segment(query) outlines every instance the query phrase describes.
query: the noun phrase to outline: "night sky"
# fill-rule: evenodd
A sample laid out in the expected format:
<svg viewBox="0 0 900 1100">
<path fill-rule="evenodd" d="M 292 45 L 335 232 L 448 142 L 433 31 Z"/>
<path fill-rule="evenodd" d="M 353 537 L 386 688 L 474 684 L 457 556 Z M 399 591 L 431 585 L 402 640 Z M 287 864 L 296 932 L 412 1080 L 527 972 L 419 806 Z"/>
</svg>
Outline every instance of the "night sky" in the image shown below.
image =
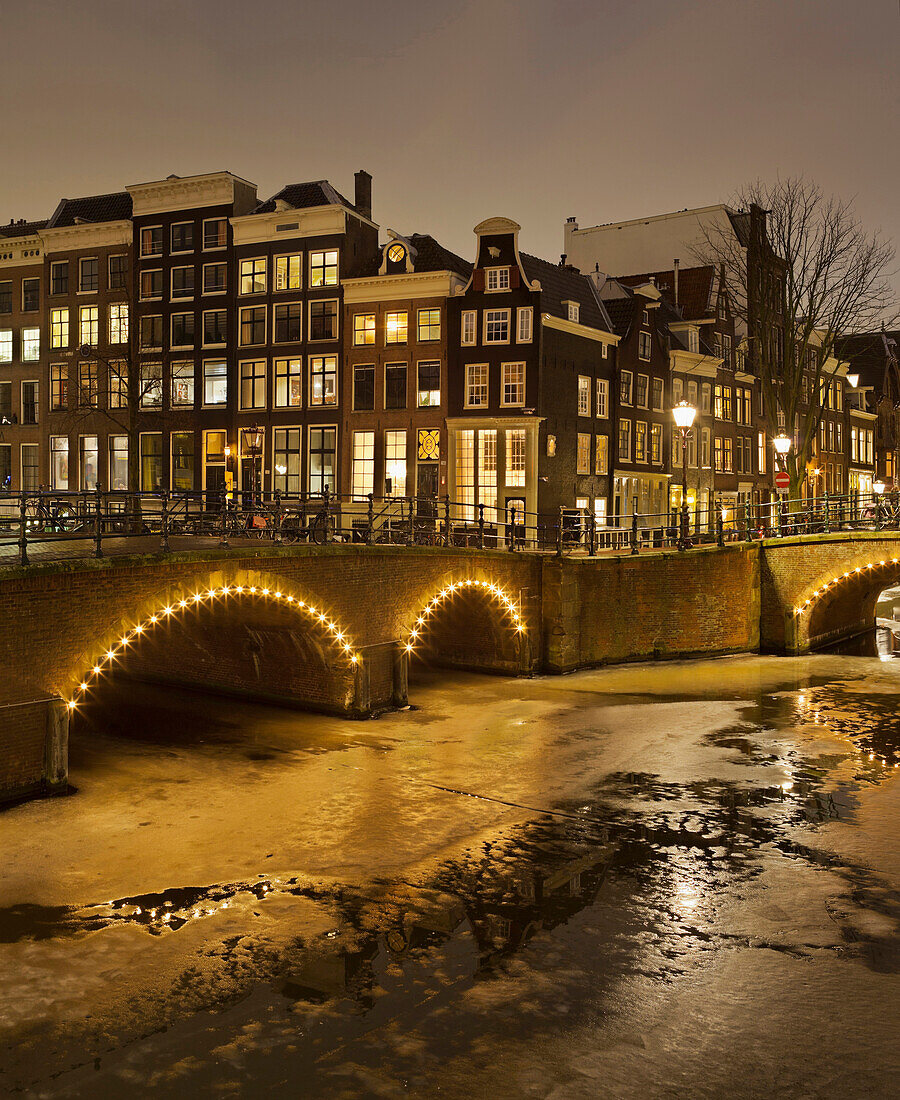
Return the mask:
<svg viewBox="0 0 900 1100">
<path fill-rule="evenodd" d="M 288 182 L 325 177 L 351 197 L 353 170 L 364 167 L 374 175 L 374 219 L 401 232 L 431 232 L 452 249 L 471 255 L 473 226 L 487 215 L 506 214 L 523 224 L 522 247 L 555 260 L 562 248 L 562 222 L 571 214 L 584 226 L 726 200 L 743 181 L 804 172 L 830 191 L 853 197 L 866 224 L 900 240 L 897 194 L 900 173 L 898 0 L 642 0 L 638 3 L 602 0 L 482 0 L 434 4 L 432 0 L 152 1 L 36 0 L 3 8 L 3 153 L 0 163 L 0 219 L 48 217 L 60 197 L 119 190 L 129 183 L 227 169 L 255 182 L 266 197 Z"/>
</svg>

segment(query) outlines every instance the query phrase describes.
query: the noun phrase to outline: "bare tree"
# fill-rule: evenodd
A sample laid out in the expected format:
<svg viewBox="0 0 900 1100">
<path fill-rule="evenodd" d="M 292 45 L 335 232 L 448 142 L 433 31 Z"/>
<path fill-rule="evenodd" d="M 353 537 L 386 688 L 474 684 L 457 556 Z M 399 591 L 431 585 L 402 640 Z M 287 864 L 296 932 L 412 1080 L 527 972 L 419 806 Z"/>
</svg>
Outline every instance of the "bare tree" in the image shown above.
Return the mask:
<svg viewBox="0 0 900 1100">
<path fill-rule="evenodd" d="M 789 436 L 799 425 L 798 442 L 786 458 L 791 497 L 799 496 L 822 416 L 825 387 L 836 376 L 839 365 L 836 347 L 845 336 L 867 331 L 898 316 L 896 297 L 890 282 L 895 251 L 891 242 L 864 229 L 849 201 L 825 195 L 815 183 L 801 178 L 790 178 L 770 184 L 758 182 L 745 186 L 735 196 L 729 219 L 706 228 L 694 252 L 702 263 L 716 265 L 725 282 L 734 314 L 745 332 L 747 368 L 759 378 L 764 414 L 773 428 L 779 424 Z"/>
</svg>

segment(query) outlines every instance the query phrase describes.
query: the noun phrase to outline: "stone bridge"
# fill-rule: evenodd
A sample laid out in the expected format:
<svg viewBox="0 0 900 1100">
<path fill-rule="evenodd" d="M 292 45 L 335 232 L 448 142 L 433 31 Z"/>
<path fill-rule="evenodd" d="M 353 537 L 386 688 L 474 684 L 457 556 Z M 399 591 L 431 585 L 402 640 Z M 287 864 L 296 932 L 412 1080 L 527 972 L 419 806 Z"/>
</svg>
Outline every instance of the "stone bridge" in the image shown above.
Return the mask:
<svg viewBox="0 0 900 1100">
<path fill-rule="evenodd" d="M 360 717 L 406 702 L 409 657 L 420 655 L 435 663 L 507 674 L 554 673 L 614 662 L 758 651 L 797 653 L 871 625 L 878 591 L 900 579 L 900 539 L 873 532 L 779 540 L 675 552 L 559 559 L 546 555 L 460 549 L 377 546 L 260 547 L 59 562 L 0 571 L 0 800 L 65 788 L 68 727 L 71 713 L 89 705 L 98 686 L 109 676 L 126 675 Z"/>
</svg>

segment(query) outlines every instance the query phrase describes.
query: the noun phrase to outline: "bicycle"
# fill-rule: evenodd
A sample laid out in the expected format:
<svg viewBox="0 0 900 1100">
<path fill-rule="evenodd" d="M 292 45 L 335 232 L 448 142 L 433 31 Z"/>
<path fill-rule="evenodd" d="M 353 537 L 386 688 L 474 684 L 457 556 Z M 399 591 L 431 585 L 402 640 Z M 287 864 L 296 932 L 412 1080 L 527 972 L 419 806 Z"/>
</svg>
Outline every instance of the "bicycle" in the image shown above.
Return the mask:
<svg viewBox="0 0 900 1100">
<path fill-rule="evenodd" d="M 53 501 L 48 505 L 41 496 L 26 499 L 25 509 L 26 515 L 26 530 L 56 533 L 71 533 L 84 523 L 74 507 L 64 501 Z"/>
</svg>

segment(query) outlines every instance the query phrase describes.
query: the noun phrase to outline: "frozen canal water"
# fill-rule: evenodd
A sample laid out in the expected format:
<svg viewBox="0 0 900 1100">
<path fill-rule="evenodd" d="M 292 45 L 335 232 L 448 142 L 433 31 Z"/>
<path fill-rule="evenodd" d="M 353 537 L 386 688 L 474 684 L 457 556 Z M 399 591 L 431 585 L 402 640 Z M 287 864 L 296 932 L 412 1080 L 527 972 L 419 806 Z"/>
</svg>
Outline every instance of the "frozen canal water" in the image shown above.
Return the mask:
<svg viewBox="0 0 900 1100">
<path fill-rule="evenodd" d="M 38 1096 L 531 1097 L 884 1097 L 897 1095 L 900 915 L 900 664 L 871 657 L 820 656 L 801 659 L 757 658 L 618 668 L 525 682 L 451 673 L 426 677 L 412 687 L 417 709 L 358 724 L 135 686 L 120 687 L 82 721 L 71 742 L 72 796 L 0 812 L 0 1091 Z"/>
</svg>

